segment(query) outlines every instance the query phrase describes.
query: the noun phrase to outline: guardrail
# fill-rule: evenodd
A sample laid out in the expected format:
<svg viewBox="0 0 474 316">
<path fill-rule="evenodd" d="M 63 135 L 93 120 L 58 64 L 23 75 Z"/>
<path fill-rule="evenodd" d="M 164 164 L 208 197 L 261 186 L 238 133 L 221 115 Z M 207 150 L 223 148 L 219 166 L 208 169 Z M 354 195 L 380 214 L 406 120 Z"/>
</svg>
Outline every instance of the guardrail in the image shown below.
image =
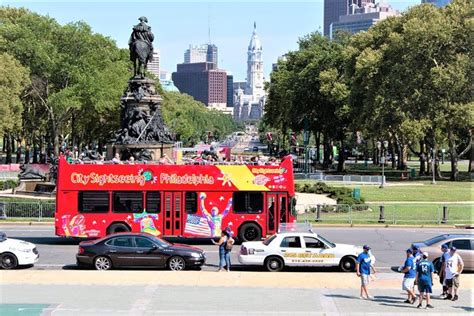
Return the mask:
<svg viewBox="0 0 474 316">
<path fill-rule="evenodd" d="M 474 224 L 474 218 L 472 214 L 474 209 L 474 204 L 438 204 L 428 203 L 412 204 L 408 203 L 406 204 L 367 204 L 345 205 L 341 204 L 333 205 L 325 205 L 319 204 L 305 205 L 303 214 L 299 214 L 298 220 L 307 220 L 311 222 L 330 223 L 365 224 L 375 223 L 388 224 Z"/>
<path fill-rule="evenodd" d="M 50 221 L 54 218 L 55 210 L 55 202 L 6 202 L 0 201 L 0 219 L 18 220 L 33 221 Z"/>
</svg>

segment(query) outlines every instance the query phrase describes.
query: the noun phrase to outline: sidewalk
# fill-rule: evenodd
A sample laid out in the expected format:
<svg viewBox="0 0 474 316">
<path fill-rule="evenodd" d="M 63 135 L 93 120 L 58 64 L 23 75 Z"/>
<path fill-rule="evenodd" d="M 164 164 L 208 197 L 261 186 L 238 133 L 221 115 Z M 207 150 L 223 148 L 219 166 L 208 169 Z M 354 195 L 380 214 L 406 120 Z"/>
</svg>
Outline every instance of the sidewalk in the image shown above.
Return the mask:
<svg viewBox="0 0 474 316">
<path fill-rule="evenodd" d="M 355 273 L 323 273 L 289 272 L 276 273 L 262 272 L 229 272 L 185 271 L 181 272 L 163 271 L 139 271 L 135 270 L 125 271 L 110 271 L 100 272 L 93 270 L 84 271 L 58 270 L 16 270 L 12 271 L 0 271 L 0 279 L 3 284 L 8 284 L 81 285 L 150 285 L 189 286 L 196 287 L 205 286 L 228 287 L 251 287 L 290 288 L 321 288 L 344 289 L 359 289 L 360 281 Z M 399 289 L 401 285 L 402 275 L 394 273 L 379 273 L 369 286 L 373 289 Z M 463 289 L 474 289 L 474 274 L 462 274 L 461 281 Z M 439 287 L 439 282 L 435 281 L 435 288 Z"/>
</svg>

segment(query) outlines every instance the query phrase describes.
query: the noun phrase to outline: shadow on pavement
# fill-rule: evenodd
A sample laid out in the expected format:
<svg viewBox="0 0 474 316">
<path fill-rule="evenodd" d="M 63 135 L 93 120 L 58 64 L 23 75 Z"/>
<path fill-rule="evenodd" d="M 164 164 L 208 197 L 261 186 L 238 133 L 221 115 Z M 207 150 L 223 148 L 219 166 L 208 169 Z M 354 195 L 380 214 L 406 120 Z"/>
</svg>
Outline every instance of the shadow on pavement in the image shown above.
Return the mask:
<svg viewBox="0 0 474 316">
<path fill-rule="evenodd" d="M 465 306 L 453 306 L 451 307 L 461 309 L 468 312 L 473 312 L 474 310 L 474 308 L 473 307 Z"/>
</svg>

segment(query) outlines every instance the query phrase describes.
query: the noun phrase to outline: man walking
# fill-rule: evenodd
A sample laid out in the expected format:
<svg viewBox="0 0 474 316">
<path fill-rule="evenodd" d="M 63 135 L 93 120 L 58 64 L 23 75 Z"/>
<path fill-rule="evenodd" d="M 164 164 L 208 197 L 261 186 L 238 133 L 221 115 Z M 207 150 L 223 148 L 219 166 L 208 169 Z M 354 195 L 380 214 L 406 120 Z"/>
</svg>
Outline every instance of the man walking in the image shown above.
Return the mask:
<svg viewBox="0 0 474 316">
<path fill-rule="evenodd" d="M 449 248 L 447 244 L 444 244 L 441 246 L 442 254 L 439 261 L 440 266 L 436 267 L 438 269 L 439 275 L 439 279 L 440 283 L 442 286 L 442 291 L 441 298 L 445 298 L 448 294 L 448 288 L 446 285 L 445 277 L 446 273 L 445 274 L 446 264 L 447 261 L 450 257 L 449 252 Z"/>
<path fill-rule="evenodd" d="M 454 301 L 458 300 L 458 290 L 460 283 L 460 276 L 459 276 L 462 272 L 464 265 L 462 258 L 456 252 L 457 249 L 454 247 L 450 248 L 449 256 L 450 256 L 447 260 L 445 266 L 446 267 L 445 272 L 445 281 L 448 288 L 449 294 L 443 299 L 447 300 L 450 299 Z"/>
<path fill-rule="evenodd" d="M 369 295 L 367 287 L 369 283 L 369 279 L 371 267 L 371 257 L 369 253 L 370 247 L 367 245 L 363 245 L 363 252 L 359 254 L 359 255 L 356 261 L 356 272 L 361 281 L 360 296 L 361 299 L 370 299 L 374 298 Z M 365 297 L 363 296 L 365 292 Z"/>
<path fill-rule="evenodd" d="M 403 302 L 413 304 L 416 300 L 416 295 L 414 291 L 414 286 L 416 275 L 416 265 L 414 261 L 413 253 L 412 249 L 406 249 L 406 259 L 403 266 L 402 265 L 399 269 L 400 272 L 404 273 L 404 276 L 402 284 L 402 289 L 408 293 L 408 298 Z"/>
<path fill-rule="evenodd" d="M 422 260 L 418 264 L 416 269 L 417 273 L 416 275 L 419 292 L 419 303 L 417 309 L 422 307 L 423 298 L 425 297 L 427 303 L 426 308 L 435 308 L 429 303 L 431 303 L 430 299 L 430 295 L 432 292 L 433 279 L 434 267 L 432 263 L 428 261 L 428 253 L 424 252 L 422 255 Z"/>
</svg>

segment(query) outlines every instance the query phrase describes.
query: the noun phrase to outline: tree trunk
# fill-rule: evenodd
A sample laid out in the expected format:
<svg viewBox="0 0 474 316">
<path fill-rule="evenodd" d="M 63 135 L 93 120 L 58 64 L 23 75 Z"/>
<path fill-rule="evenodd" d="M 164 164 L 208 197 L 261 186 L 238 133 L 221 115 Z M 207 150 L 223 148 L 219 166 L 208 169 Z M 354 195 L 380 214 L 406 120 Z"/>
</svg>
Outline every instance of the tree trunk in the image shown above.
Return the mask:
<svg viewBox="0 0 474 316">
<path fill-rule="evenodd" d="M 21 139 L 17 139 L 17 146 L 16 157 L 16 161 L 17 163 L 21 163 L 21 158 L 22 144 Z"/>
<path fill-rule="evenodd" d="M 428 174 L 426 166 L 427 158 L 426 150 L 426 146 L 424 140 L 421 140 L 420 143 L 420 169 L 419 173 L 421 177 L 421 175 L 426 175 Z"/>
<path fill-rule="evenodd" d="M 38 163 L 38 143 L 35 135 L 33 133 L 32 137 L 33 149 L 33 163 Z"/>
<path fill-rule="evenodd" d="M 12 155 L 15 151 L 15 138 L 12 133 L 11 135 L 10 133 L 10 139 L 11 153 Z"/>
<path fill-rule="evenodd" d="M 396 169 L 397 165 L 396 156 L 395 142 L 392 138 L 392 140 L 389 145 L 391 157 L 391 165 L 392 169 Z M 398 142 L 397 145 L 398 147 Z"/>
<path fill-rule="evenodd" d="M 9 134 L 5 134 L 7 135 L 6 138 L 6 158 L 5 163 L 7 164 L 11 164 L 12 162 L 12 153 L 11 138 Z"/>
<path fill-rule="evenodd" d="M 323 160 L 323 168 L 328 170 L 331 165 L 331 149 L 333 148 L 330 148 L 331 143 L 327 135 L 324 135 L 324 141 Z"/>
<path fill-rule="evenodd" d="M 345 160 L 344 143 L 342 139 L 340 142 L 340 147 L 339 151 L 338 160 L 337 172 L 343 172 L 345 168 L 344 164 Z"/>
<path fill-rule="evenodd" d="M 321 159 L 320 149 L 321 143 L 321 133 L 319 132 L 315 132 L 316 151 L 316 157 L 317 163 L 320 163 Z"/>
<path fill-rule="evenodd" d="M 448 134 L 449 146 L 451 157 L 451 173 L 450 180 L 455 181 L 457 181 L 458 177 L 458 159 L 457 154 L 456 145 L 454 137 L 452 130 L 449 130 Z"/>
</svg>

